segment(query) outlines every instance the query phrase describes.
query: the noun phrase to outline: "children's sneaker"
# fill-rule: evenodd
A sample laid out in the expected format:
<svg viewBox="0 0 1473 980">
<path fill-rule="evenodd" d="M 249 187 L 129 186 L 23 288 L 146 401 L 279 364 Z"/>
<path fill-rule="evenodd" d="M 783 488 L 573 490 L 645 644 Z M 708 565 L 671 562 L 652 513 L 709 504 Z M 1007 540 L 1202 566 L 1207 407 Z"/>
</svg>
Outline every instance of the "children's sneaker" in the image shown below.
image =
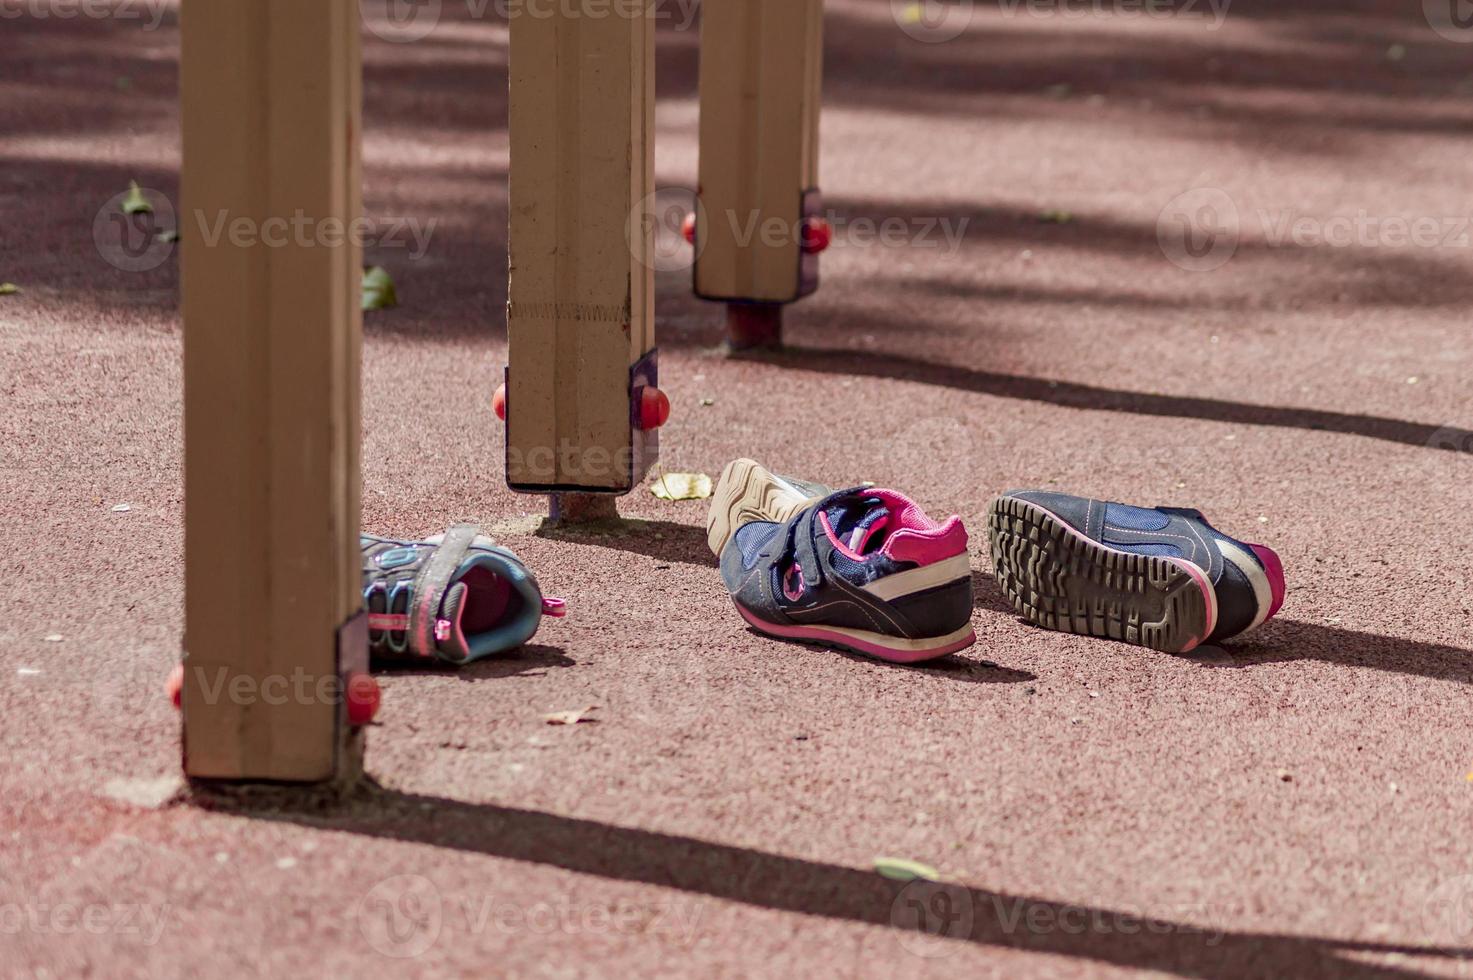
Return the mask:
<svg viewBox="0 0 1473 980">
<path fill-rule="evenodd" d="M 928 517 L 916 503 L 893 491 L 861 487 L 829 494 L 807 502 L 783 520 L 757 519 L 740 521 L 720 553 L 721 574 L 740 614 L 757 630 L 776 637 L 825 644 L 900 663 L 922 662 L 967 648 L 977 640 L 971 624 L 973 598 L 966 530 L 957 516 L 939 523 Z M 732 512 L 730 500 L 716 502 L 727 513 Z M 754 509 L 771 514 L 764 504 Z M 793 511 L 787 502 L 779 509 Z"/>
<path fill-rule="evenodd" d="M 533 575 L 514 553 L 477 534 L 475 525 L 460 525 L 443 535 L 416 542 L 362 536 L 363 591 L 369 618 L 370 651 L 376 665 L 437 660 L 461 666 L 523 645 L 536 634 L 543 616 L 561 617 L 566 611 L 562 600 L 544 598 Z"/>
<path fill-rule="evenodd" d="M 1015 491 L 995 500 L 990 513 L 991 549 L 998 583 L 1023 617 L 1038 626 L 1083 635 L 1114 638 L 1169 653 L 1186 653 L 1205 642 L 1217 643 L 1255 628 L 1279 612 L 1285 593 L 1284 573 L 1278 556 L 1269 548 L 1232 539 L 1213 528 L 1199 511 L 1179 508 L 1144 508 L 1044 491 Z"/>
<path fill-rule="evenodd" d="M 810 501 L 833 494 L 833 489 L 813 482 L 773 474 L 751 459 L 737 459 L 725 468 L 714 491 L 708 518 L 708 546 L 719 559 L 733 534 L 744 524 L 756 521 L 784 523 L 803 509 Z"/>
</svg>

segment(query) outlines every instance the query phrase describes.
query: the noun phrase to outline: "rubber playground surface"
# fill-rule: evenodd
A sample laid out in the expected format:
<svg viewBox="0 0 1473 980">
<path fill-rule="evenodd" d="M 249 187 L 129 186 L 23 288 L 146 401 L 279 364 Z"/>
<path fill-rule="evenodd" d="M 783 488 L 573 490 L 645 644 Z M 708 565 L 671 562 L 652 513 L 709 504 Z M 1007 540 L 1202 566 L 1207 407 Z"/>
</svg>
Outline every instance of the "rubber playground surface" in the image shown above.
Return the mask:
<svg viewBox="0 0 1473 980">
<path fill-rule="evenodd" d="M 1209 977 L 1473 975 L 1473 752 L 1469 529 L 1473 278 L 1469 244 L 1472 47 L 1432 28 L 1420 5 L 1390 0 L 1242 0 L 1169 18 L 1098 7 L 977 3 L 967 32 L 938 44 L 908 37 L 884 0 L 829 3 L 822 183 L 837 229 L 819 294 L 788 312 L 789 352 L 735 360 L 720 352 L 723 310 L 691 298 L 686 271 L 659 274 L 662 382 L 675 407 L 661 438 L 666 471 L 712 473 L 743 454 L 800 477 L 897 487 L 973 529 L 977 647 L 922 670 L 757 637 L 732 611 L 704 542 L 704 505 L 629 496 L 622 530 L 542 532 L 545 501 L 507 492 L 490 396 L 505 363 L 506 21 L 448 2 L 437 31 L 416 43 L 366 40 L 366 203 L 387 232 L 366 253 L 396 277 L 400 306 L 365 320 L 364 522 L 370 533 L 423 536 L 475 520 L 517 551 L 572 611 L 518 654 L 463 671 L 389 674 L 366 765 L 380 787 L 341 808 L 290 806 L 251 813 L 157 804 L 178 768 L 177 717 L 158 692 L 182 642 L 181 343 L 175 257 L 141 273 L 109 265 L 93 241 L 94 219 L 131 180 L 178 200 L 177 20 L 45 16 L 5 3 L 0 81 L 0 275 L 22 291 L 0 298 L 0 498 L 8 537 L 0 667 L 0 974 L 50 976 L 402 971 L 415 975 L 1097 976 L 1144 972 Z M 1030 628 L 1012 615 L 989 576 L 984 513 L 993 494 L 1022 486 L 1201 509 L 1224 531 L 1277 548 L 1291 587 L 1281 616 L 1245 641 L 1180 657 Z M 697 35 L 672 21 L 660 32 L 658 179 L 672 188 L 695 183 Z M 924 861 L 954 884 L 931 891 L 878 876 L 877 856 Z M 548 726 L 545 714 L 594 707 L 592 724 Z M 1224 241 L 1179 225 L 1209 206 Z"/>
</svg>

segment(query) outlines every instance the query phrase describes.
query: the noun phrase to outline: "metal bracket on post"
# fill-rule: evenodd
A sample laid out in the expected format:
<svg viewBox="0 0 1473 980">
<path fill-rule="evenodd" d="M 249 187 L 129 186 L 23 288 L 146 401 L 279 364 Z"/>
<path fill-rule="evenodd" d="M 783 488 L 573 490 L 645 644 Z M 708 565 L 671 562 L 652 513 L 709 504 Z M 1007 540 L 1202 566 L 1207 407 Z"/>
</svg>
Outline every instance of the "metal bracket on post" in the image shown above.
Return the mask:
<svg viewBox="0 0 1473 980">
<path fill-rule="evenodd" d="M 350 786 L 361 773 L 361 750 L 362 730 L 376 715 L 379 705 L 379 688 L 370 671 L 368 611 L 362 610 L 339 627 L 336 638 L 337 690 L 340 702 L 338 716 L 339 735 L 337 741 L 338 750 L 337 783 Z"/>
</svg>

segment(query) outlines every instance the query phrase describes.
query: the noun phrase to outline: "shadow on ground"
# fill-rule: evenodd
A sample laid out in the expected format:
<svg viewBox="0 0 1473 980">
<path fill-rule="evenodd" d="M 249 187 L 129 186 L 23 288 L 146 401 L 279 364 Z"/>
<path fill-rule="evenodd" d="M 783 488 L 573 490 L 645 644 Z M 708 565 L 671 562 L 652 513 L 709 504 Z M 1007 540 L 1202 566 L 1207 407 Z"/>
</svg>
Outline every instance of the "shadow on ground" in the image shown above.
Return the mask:
<svg viewBox="0 0 1473 980">
<path fill-rule="evenodd" d="M 1473 431 L 1382 417 L 1313 409 L 1269 406 L 1207 398 L 1155 394 L 978 370 L 959 365 L 941 364 L 889 352 L 839 348 L 789 347 L 780 352 L 746 353 L 742 357 L 792 369 L 852 376 L 901 379 L 960 390 L 1079 409 L 1353 434 L 1400 444 L 1442 449 L 1473 448 Z"/>
<path fill-rule="evenodd" d="M 1223 931 L 1211 924 L 1159 919 L 1131 911 L 998 892 L 959 883 L 897 882 L 868 871 L 707 841 L 509 807 L 408 794 L 374 788 L 365 790 L 351 803 L 332 813 L 267 811 L 261 815 L 315 827 L 538 864 L 617 881 L 647 884 L 723 901 L 895 929 L 903 942 L 967 943 L 1015 949 L 1128 968 L 1167 971 L 1186 976 L 1232 980 L 1244 976 L 1415 977 L 1421 972 L 1345 958 L 1348 953 L 1446 958 L 1473 958 L 1473 949 L 1354 942 L 1272 933 Z"/>
<path fill-rule="evenodd" d="M 518 676 L 539 676 L 551 669 L 574 667 L 578 662 L 565 655 L 563 648 L 533 644 L 529 644 L 487 660 L 464 666 L 446 664 L 441 668 L 427 668 L 420 666 L 393 666 L 374 670 L 387 676 L 431 676 L 452 678 L 461 682 L 472 683 Z"/>
<path fill-rule="evenodd" d="M 609 549 L 646 556 L 661 561 L 715 567 L 717 563 L 707 544 L 705 528 L 668 521 L 633 518 L 622 518 L 617 520 L 595 522 L 579 525 L 561 525 L 545 523 L 535 532 L 537 536 L 553 540 Z"/>
<path fill-rule="evenodd" d="M 1473 650 L 1292 620 L 1274 620 L 1244 640 L 1202 657 L 1193 657 L 1201 666 L 1220 669 L 1246 669 L 1263 664 L 1310 660 L 1351 667 L 1362 667 L 1473 685 Z"/>
</svg>

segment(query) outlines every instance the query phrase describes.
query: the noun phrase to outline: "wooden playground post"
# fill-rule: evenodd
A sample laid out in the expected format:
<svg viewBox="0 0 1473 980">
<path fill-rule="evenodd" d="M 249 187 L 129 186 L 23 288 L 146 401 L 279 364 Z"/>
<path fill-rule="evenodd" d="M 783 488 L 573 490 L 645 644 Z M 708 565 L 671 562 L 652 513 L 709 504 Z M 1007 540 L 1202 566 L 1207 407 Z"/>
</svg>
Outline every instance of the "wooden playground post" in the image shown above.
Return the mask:
<svg viewBox="0 0 1473 980">
<path fill-rule="evenodd" d="M 360 250 L 346 230 L 360 212 L 359 121 L 362 100 L 357 0 L 189 0 L 182 13 L 183 205 L 181 213 L 185 408 L 185 669 L 182 695 L 186 775 L 199 779 L 346 783 L 361 769 L 362 739 L 349 724 L 340 693 L 344 679 L 367 668 L 366 632 L 360 616 Z"/>
<path fill-rule="evenodd" d="M 818 175 L 818 139 L 822 84 L 823 0 L 705 0 L 702 12 L 700 90 L 698 243 L 694 280 L 697 296 L 729 303 L 729 344 L 735 348 L 780 345 L 782 308 L 817 289 L 818 255 L 827 245 L 828 226 L 822 219 Z"/>
<path fill-rule="evenodd" d="M 654 21 L 648 4 L 532 5 L 513 13 L 510 25 L 510 274 L 508 310 L 509 366 L 500 408 L 507 421 L 507 479 L 515 491 L 553 494 L 553 517 L 575 520 L 614 516 L 613 496 L 633 490 L 659 456 L 656 431 L 669 407 L 659 393 L 654 334 L 652 232 L 642 218 L 653 191 Z"/>
</svg>

